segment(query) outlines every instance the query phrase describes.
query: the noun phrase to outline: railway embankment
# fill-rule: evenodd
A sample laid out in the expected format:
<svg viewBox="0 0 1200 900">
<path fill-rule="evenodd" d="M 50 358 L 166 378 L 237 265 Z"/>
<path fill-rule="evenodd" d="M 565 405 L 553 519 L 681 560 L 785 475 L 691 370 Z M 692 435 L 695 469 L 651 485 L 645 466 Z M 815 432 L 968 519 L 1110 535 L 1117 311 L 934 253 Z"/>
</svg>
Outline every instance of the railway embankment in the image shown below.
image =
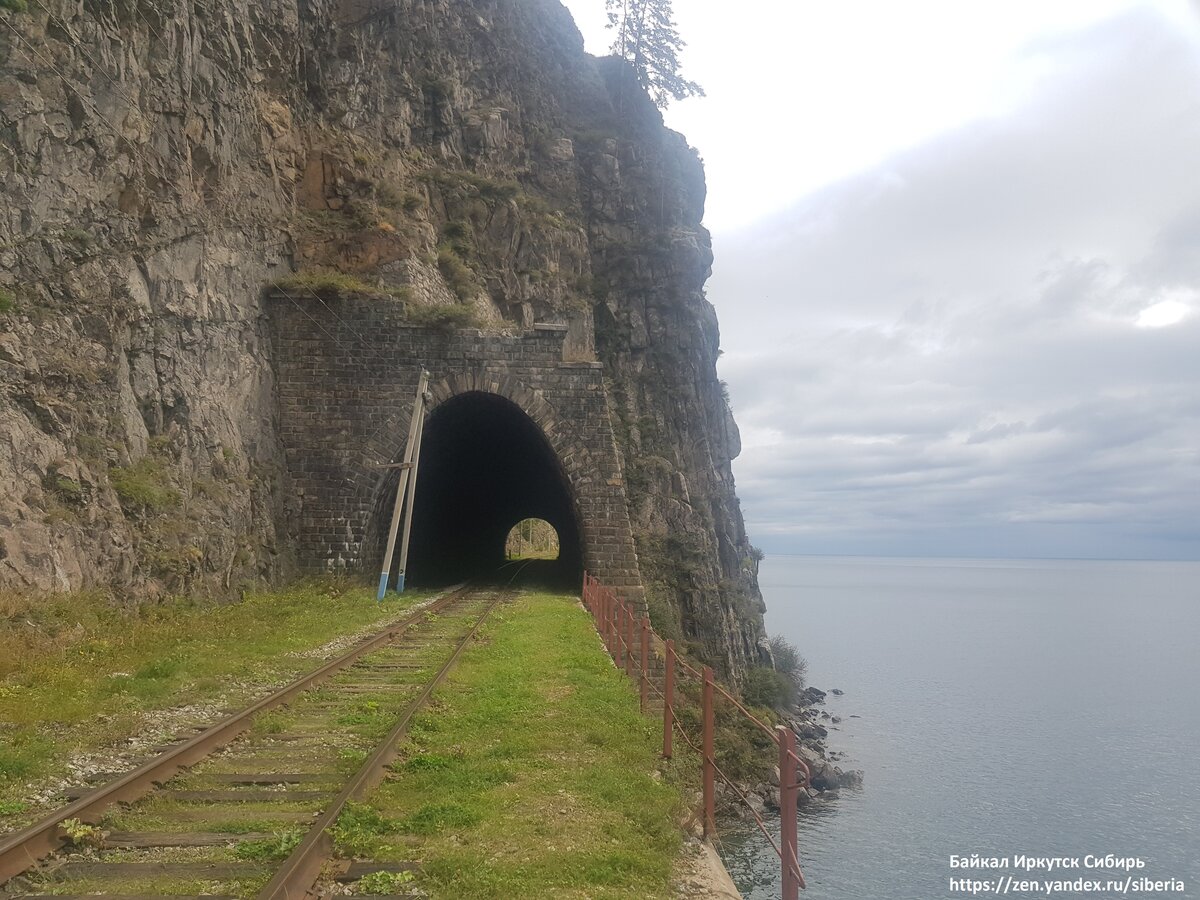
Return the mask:
<svg viewBox="0 0 1200 900">
<path fill-rule="evenodd" d="M 8 830 L 46 808 L 64 791 L 102 774 L 137 765 L 174 736 L 203 724 L 310 669 L 363 634 L 375 630 L 432 595 L 420 592 L 392 595 L 380 605 L 369 590 L 328 581 L 313 581 L 286 589 L 248 594 L 240 603 L 215 605 L 185 601 L 125 606 L 113 595 L 101 591 L 43 596 L 11 593 L 0 596 L 0 830 Z"/>
<path fill-rule="evenodd" d="M 40 622 L 5 620 L 3 641 L 26 652 L 2 677 L 6 763 L 0 836 L 67 801 L 285 681 L 315 668 L 391 621 L 417 615 L 417 628 L 378 657 L 363 657 L 353 669 L 264 716 L 245 735 L 134 803 L 113 807 L 93 823 L 74 823 L 71 843 L 20 880 L 20 893 L 140 893 L 214 892 L 229 896 L 257 896 L 320 822 L 328 793 L 374 751 L 367 745 L 389 733 L 390 715 L 433 669 L 432 658 L 465 639 L 465 650 L 425 707 L 412 713 L 379 785 L 350 801 L 322 830 L 333 852 L 323 870 L 331 891 L 439 897 L 724 897 L 720 868 L 681 831 L 695 768 L 689 760 L 662 761 L 660 724 L 640 714 L 637 695 L 600 648 L 587 614 L 570 597 L 526 593 L 497 605 L 467 638 L 460 637 L 450 614 L 421 611 L 434 597 L 409 594 L 378 607 L 366 592 L 314 584 L 290 594 L 262 595 L 236 605 L 119 614 L 82 604 L 54 624 L 43 606 Z M 42 641 L 56 627 L 72 634 Z M 219 803 L 218 821 L 207 814 L 211 802 Z"/>
</svg>

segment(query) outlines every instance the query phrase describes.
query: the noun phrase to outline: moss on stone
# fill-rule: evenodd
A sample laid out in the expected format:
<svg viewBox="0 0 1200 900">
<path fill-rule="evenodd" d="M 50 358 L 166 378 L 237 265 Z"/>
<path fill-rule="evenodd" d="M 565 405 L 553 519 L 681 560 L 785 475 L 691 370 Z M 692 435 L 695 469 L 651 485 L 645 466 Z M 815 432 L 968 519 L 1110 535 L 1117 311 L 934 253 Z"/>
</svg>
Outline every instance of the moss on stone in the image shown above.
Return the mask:
<svg viewBox="0 0 1200 900">
<path fill-rule="evenodd" d="M 404 286 L 376 286 L 354 275 L 327 269 L 318 269 L 297 272 L 279 279 L 272 283 L 273 288 L 290 295 L 315 296 L 321 299 L 336 299 L 342 296 L 351 295 L 386 297 L 402 300 L 407 299 L 409 292 Z"/>
<path fill-rule="evenodd" d="M 182 498 L 171 482 L 163 460 L 148 456 L 128 467 L 115 467 L 109 471 L 110 481 L 123 507 L 129 510 L 143 512 L 160 512 L 177 506 Z"/>
</svg>

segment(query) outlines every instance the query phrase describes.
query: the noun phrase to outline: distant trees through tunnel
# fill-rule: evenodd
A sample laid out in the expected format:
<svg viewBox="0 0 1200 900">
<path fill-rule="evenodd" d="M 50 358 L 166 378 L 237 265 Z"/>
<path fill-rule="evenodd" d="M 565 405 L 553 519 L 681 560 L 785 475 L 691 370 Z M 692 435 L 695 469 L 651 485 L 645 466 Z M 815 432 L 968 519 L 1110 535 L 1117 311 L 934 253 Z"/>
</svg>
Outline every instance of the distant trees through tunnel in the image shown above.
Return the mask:
<svg viewBox="0 0 1200 900">
<path fill-rule="evenodd" d="M 429 413 L 423 436 L 407 575 L 409 583 L 420 586 L 438 586 L 473 578 L 493 578 L 504 582 L 519 575 L 573 586 L 582 579 L 582 547 L 574 497 L 562 466 L 538 425 L 516 404 L 498 395 L 475 391 L 448 399 Z M 557 551 L 554 558 L 514 564 L 507 561 L 508 539 L 516 526 L 528 519 L 539 519 L 554 535 Z M 385 536 L 398 474 L 394 474 L 385 489 L 376 510 L 376 533 Z"/>
<path fill-rule="evenodd" d="M 559 542 L 556 530 L 545 520 L 534 518 L 527 518 L 516 524 L 507 536 L 505 550 L 506 559 L 511 561 L 527 559 L 556 560 L 559 555 Z"/>
</svg>

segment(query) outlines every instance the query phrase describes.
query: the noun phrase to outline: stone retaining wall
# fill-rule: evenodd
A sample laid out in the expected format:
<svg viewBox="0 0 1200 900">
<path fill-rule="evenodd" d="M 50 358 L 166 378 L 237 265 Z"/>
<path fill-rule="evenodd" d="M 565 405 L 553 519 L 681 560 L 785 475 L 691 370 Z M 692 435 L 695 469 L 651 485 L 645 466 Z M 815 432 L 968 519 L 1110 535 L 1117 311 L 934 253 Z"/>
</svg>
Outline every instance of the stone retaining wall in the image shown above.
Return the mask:
<svg viewBox="0 0 1200 900">
<path fill-rule="evenodd" d="M 631 600 L 643 601 L 642 584 L 628 516 L 623 477 L 611 425 L 601 363 L 563 361 L 567 325 L 538 325 L 518 335 L 485 334 L 473 328 L 451 332 L 404 322 L 403 304 L 368 298 L 326 301 L 277 295 L 270 298 L 281 435 L 296 499 L 289 507 L 289 528 L 294 534 L 301 568 L 315 572 L 373 572 L 379 563 L 369 536 L 389 470 L 383 467 L 402 458 L 421 366 L 431 373 L 432 412 L 440 403 L 473 390 L 496 394 L 516 404 L 537 425 L 560 461 L 577 515 L 585 567 Z"/>
</svg>

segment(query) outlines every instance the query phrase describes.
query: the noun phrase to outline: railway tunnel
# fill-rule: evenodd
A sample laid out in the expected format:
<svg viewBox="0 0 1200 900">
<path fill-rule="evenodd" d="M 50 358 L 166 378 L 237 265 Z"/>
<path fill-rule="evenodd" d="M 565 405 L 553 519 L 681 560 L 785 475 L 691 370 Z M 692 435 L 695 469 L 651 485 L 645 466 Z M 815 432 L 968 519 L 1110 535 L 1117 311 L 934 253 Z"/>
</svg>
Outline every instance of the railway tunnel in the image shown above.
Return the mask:
<svg viewBox="0 0 1200 900">
<path fill-rule="evenodd" d="M 421 369 L 429 371 L 431 404 L 425 426 L 415 513 L 406 578 L 411 585 L 451 583 L 469 575 L 493 573 L 504 561 L 505 536 L 522 518 L 543 518 L 557 531 L 561 552 L 553 573 L 577 590 L 583 567 L 637 605 L 645 600 L 629 516 L 621 462 L 613 432 L 603 364 L 567 351 L 568 325 L 539 323 L 516 334 L 490 334 L 471 328 L 450 333 L 409 323 L 402 304 L 382 304 L 371 298 L 344 297 L 333 307 L 324 303 L 301 308 L 288 296 L 271 294 L 270 304 L 280 440 L 285 451 L 289 491 L 280 524 L 292 540 L 299 570 L 378 579 L 399 473 L 395 466 L 405 453 L 409 416 Z"/>
<path fill-rule="evenodd" d="M 538 425 L 516 404 L 496 394 L 474 390 L 448 399 L 430 412 L 424 429 L 407 573 L 408 582 L 416 586 L 436 586 L 472 578 L 535 580 L 555 585 L 577 585 L 581 579 L 583 564 L 577 507 L 566 473 Z M 517 564 L 506 563 L 505 542 L 512 527 L 527 517 L 547 520 L 559 534 L 559 559 Z"/>
</svg>

